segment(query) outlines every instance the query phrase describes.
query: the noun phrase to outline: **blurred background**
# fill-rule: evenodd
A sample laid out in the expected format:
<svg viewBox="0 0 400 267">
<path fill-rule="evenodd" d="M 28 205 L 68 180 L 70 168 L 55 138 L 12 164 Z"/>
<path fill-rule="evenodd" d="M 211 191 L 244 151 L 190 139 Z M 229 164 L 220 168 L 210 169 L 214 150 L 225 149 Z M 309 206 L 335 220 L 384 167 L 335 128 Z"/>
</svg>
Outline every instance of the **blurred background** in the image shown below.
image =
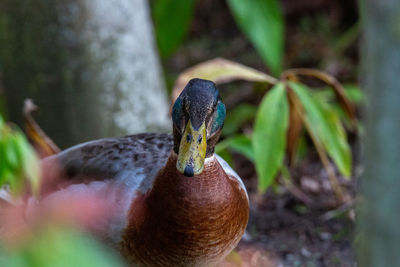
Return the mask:
<svg viewBox="0 0 400 267">
<path fill-rule="evenodd" d="M 97 138 L 153 131 L 171 132 L 169 112 L 172 99 L 180 89 L 177 80 L 190 77 L 215 78 L 227 108 L 227 121 L 217 150 L 238 172 L 249 190 L 251 203 L 251 216 L 246 235 L 234 254 L 230 255 L 229 266 L 356 266 L 354 244 L 355 210 L 357 180 L 363 169 L 360 163 L 360 148 L 358 142 L 364 131 L 363 119 L 358 111 L 364 102 L 364 94 L 359 85 L 360 63 L 360 19 L 358 1 L 300 0 L 257 0 L 251 1 L 179 0 L 0 0 L 0 113 L 4 120 L 13 122 L 23 128 L 23 100 L 30 97 L 40 109 L 33 115 L 43 130 L 62 149 L 81 142 Z M 287 114 L 267 105 L 269 93 L 275 90 L 279 79 L 292 81 L 301 84 L 292 88 L 299 98 L 284 97 L 282 101 L 288 105 Z M 268 125 L 269 120 L 263 121 L 260 114 L 269 114 L 279 122 L 265 130 L 279 129 L 275 140 L 286 140 L 286 146 L 279 147 L 257 138 L 257 133 L 264 130 L 259 125 Z M 27 246 L 13 255 L 13 260 L 42 253 Z M 44 264 L 50 259 L 43 255 L 31 261 L 36 263 L 14 266 L 56 266 Z M 281 158 L 272 171 L 264 170 L 265 162 L 274 157 Z M 60 242 L 59 232 L 52 229 L 45 242 Z M 186 69 L 216 58 L 223 58 L 225 63 L 212 61 L 202 69 Z M 305 111 L 301 117 L 295 116 L 296 98 L 300 101 Z M 261 151 L 272 151 L 264 158 Z M 77 233 L 77 238 L 88 238 Z M 89 263 L 83 258 L 84 267 Z M 288 115 L 280 118 L 280 113 Z"/>
</svg>

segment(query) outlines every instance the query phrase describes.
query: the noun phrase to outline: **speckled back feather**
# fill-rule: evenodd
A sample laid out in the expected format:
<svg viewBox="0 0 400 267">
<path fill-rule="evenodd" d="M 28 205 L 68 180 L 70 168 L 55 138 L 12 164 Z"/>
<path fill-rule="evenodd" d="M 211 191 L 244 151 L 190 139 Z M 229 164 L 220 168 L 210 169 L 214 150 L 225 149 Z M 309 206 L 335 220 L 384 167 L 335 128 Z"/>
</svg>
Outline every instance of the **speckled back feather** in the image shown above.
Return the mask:
<svg viewBox="0 0 400 267">
<path fill-rule="evenodd" d="M 139 190 L 146 191 L 151 184 L 153 179 L 160 168 L 164 166 L 171 151 L 173 146 L 172 136 L 169 134 L 147 133 L 121 137 L 101 139 L 80 144 L 63 151 L 57 155 L 49 157 L 43 160 L 43 165 L 46 172 L 53 180 L 55 176 L 61 177 L 62 181 L 56 181 L 57 184 L 72 184 L 85 182 L 87 183 L 94 180 L 123 180 L 128 177 L 136 177 L 130 185 L 136 188 L 143 182 L 143 187 Z M 60 174 L 55 173 L 60 169 L 63 170 Z M 50 191 L 55 190 L 51 187 Z M 141 180 L 146 177 L 145 181 Z"/>
</svg>

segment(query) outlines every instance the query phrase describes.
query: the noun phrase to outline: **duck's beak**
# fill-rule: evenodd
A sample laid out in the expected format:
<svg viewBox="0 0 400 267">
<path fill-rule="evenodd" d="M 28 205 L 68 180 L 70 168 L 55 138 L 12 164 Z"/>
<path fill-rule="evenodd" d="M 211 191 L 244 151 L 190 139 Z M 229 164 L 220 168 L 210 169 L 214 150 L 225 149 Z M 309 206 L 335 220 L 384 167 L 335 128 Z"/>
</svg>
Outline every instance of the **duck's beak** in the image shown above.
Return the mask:
<svg viewBox="0 0 400 267">
<path fill-rule="evenodd" d="M 181 139 L 178 156 L 177 162 L 176 166 L 179 172 L 183 173 L 185 176 L 190 177 L 199 174 L 203 171 L 207 145 L 206 134 L 206 129 L 204 121 L 197 130 L 192 125 L 191 120 L 189 120 L 187 124 Z"/>
</svg>

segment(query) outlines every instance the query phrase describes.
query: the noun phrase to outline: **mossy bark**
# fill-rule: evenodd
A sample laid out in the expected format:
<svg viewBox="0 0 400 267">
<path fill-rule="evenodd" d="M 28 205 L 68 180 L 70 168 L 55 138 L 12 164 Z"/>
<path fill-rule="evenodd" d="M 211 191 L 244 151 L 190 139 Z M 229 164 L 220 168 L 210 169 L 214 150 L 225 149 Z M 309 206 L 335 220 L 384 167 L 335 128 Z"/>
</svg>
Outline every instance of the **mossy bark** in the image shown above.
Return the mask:
<svg viewBox="0 0 400 267">
<path fill-rule="evenodd" d="M 359 232 L 356 240 L 359 250 L 359 266 L 365 267 L 394 266 L 400 266 L 400 255 L 399 250 L 400 236 L 400 103 L 399 77 L 400 73 L 400 2 L 396 0 L 377 1 L 373 0 L 364 0 L 362 4 L 363 26 L 364 31 L 363 46 L 363 71 L 361 77 L 364 82 L 367 91 L 368 101 L 365 114 L 366 127 L 365 146 L 365 173 L 361 179 L 361 199 L 359 219 Z"/>
<path fill-rule="evenodd" d="M 35 114 L 41 126 L 56 143 L 63 147 L 91 139 L 166 128 L 168 124 L 167 116 L 168 108 L 157 54 L 152 37 L 151 23 L 146 0 L 123 0 L 118 2 L 102 0 L 1 0 L 0 5 L 0 81 L 5 100 L 5 108 L 8 119 L 20 123 L 23 99 L 28 97 L 33 99 L 40 108 L 40 112 Z"/>
</svg>

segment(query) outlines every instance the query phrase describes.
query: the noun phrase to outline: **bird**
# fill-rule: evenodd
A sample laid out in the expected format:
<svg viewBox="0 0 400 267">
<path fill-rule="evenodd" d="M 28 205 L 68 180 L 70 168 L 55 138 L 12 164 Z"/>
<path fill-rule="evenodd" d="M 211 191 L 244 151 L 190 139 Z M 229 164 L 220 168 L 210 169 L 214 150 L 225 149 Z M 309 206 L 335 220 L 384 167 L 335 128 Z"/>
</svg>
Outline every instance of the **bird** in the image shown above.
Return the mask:
<svg viewBox="0 0 400 267">
<path fill-rule="evenodd" d="M 219 264 L 236 246 L 244 233 L 249 218 L 249 198 L 245 187 L 240 177 L 222 158 L 215 153 L 215 148 L 223 127 L 226 115 L 226 109 L 214 82 L 196 78 L 189 81 L 175 102 L 171 111 L 172 125 L 172 134 L 158 133 L 145 133 L 113 138 L 104 138 L 76 145 L 42 160 L 42 168 L 47 178 L 42 181 L 42 202 L 58 199 L 77 199 L 83 195 L 97 196 L 107 203 L 110 208 L 106 217 L 91 223 L 92 230 L 117 248 L 128 263 L 134 266 L 214 266 Z M 35 207 L 34 202 L 28 206 Z"/>
</svg>

